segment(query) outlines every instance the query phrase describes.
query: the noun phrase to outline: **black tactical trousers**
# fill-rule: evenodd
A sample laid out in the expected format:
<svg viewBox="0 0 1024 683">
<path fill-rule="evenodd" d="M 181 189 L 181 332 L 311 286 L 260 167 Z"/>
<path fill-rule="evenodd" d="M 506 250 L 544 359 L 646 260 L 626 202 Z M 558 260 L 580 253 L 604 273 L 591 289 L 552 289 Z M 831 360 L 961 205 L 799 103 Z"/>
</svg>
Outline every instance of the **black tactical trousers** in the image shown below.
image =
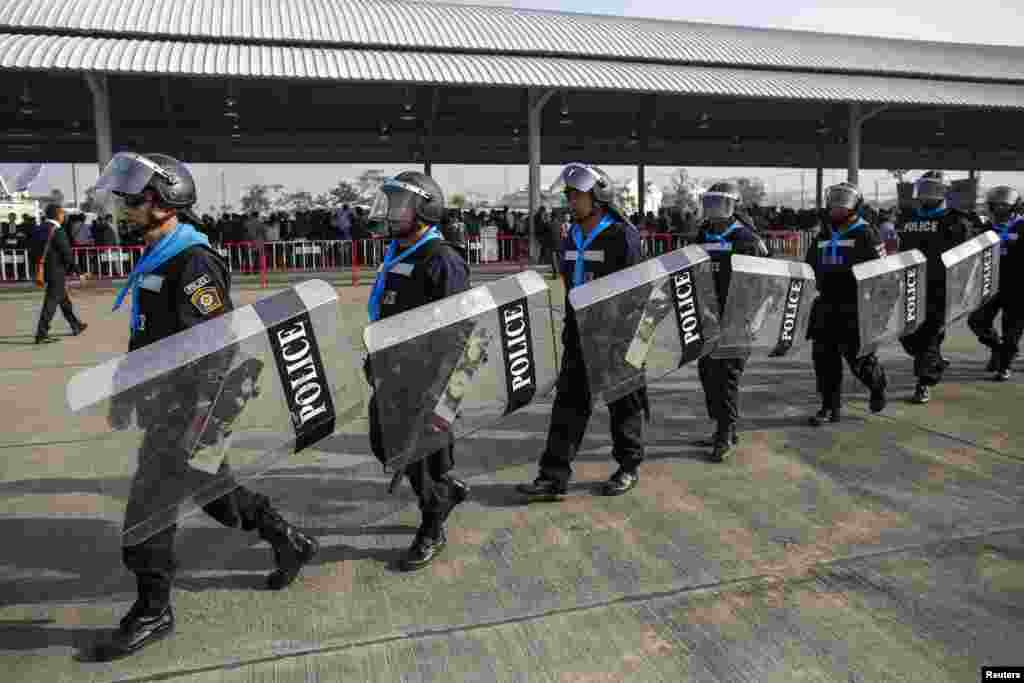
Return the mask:
<svg viewBox="0 0 1024 683">
<path fill-rule="evenodd" d="M 539 467 L 541 476 L 555 481 L 568 482 L 572 474 L 571 464 L 578 452 L 592 412 L 588 380 L 577 337 L 574 344 L 566 344 L 559 376 L 546 447 L 540 459 Z M 644 458 L 644 414 L 646 399 L 646 387 L 630 393 L 608 404 L 610 413 L 610 429 L 613 443 L 612 456 L 623 470 L 635 471 Z"/>
<path fill-rule="evenodd" d="M 698 366 L 700 379 L 704 390 L 708 415 L 717 422 L 717 431 L 721 434 L 727 434 L 734 428 L 739 416 L 739 384 L 748 359 L 740 358 L 716 359 L 706 356 L 699 359 Z"/>
<path fill-rule="evenodd" d="M 68 293 L 64 277 L 55 278 L 47 278 L 44 301 L 37 327 L 37 336 L 47 336 L 51 323 L 58 307 L 59 307 L 65 319 L 74 332 L 81 328 L 81 322 L 76 315 Z"/>
<path fill-rule="evenodd" d="M 822 407 L 836 411 L 840 410 L 843 371 L 842 366 L 844 357 L 853 375 L 872 391 L 884 389 L 887 384 L 885 372 L 874 353 L 857 358 L 858 345 L 844 342 L 830 335 L 823 339 L 815 339 L 812 348 L 812 356 L 817 382 L 817 389 L 822 398 Z"/>
<path fill-rule="evenodd" d="M 152 426 L 146 431 L 139 453 L 139 462 L 132 484 L 125 517 L 124 530 L 161 529 L 139 544 L 122 546 L 123 564 L 136 574 L 140 598 L 152 609 L 159 609 L 169 603 L 171 584 L 177 568 L 174 550 L 174 540 L 177 529 L 178 506 L 192 493 L 203 491 L 226 491 L 201 509 L 225 527 L 253 530 L 261 528 L 264 516 L 272 510 L 267 497 L 236 485 L 225 462 L 215 476 L 189 467 L 186 461 L 189 453 L 180 445 L 185 423 L 180 420 L 168 421 Z"/>
<path fill-rule="evenodd" d="M 901 338 L 900 341 L 905 351 L 914 358 L 914 373 L 921 385 L 930 387 L 936 385 L 941 381 L 944 370 L 941 354 L 941 347 L 946 335 L 945 327 L 942 314 L 937 312 L 929 312 L 924 321 L 914 332 Z"/>
<path fill-rule="evenodd" d="M 423 520 L 421 530 L 434 539 L 440 535 L 441 523 L 441 513 L 451 502 L 455 490 L 446 474 L 454 468 L 454 443 L 449 434 L 449 445 L 431 453 L 424 458 L 405 466 L 405 472 L 417 497 Z M 374 455 L 382 462 L 386 462 L 384 445 L 376 400 L 371 398 L 369 407 L 370 439 Z"/>
<path fill-rule="evenodd" d="M 1020 296 L 1015 292 L 1007 292 L 1001 289 L 994 298 L 970 315 L 968 319 L 968 325 L 982 344 L 993 350 L 996 355 L 999 371 L 1008 369 L 1018 354 L 1020 341 L 1024 332 L 1024 304 L 1011 300 L 1015 296 Z M 1002 312 L 1002 338 L 996 331 L 992 323 L 1001 310 Z"/>
</svg>

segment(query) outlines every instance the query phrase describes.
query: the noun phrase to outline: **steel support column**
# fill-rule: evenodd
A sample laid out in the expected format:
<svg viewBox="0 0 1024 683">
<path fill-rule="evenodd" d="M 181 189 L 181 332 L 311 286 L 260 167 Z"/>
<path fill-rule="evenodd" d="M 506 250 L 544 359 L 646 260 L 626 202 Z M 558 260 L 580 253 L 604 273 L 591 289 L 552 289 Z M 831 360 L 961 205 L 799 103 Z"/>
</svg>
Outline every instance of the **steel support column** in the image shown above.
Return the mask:
<svg viewBox="0 0 1024 683">
<path fill-rule="evenodd" d="M 645 198 L 646 193 L 645 188 L 645 164 L 641 162 L 638 166 L 638 210 L 641 216 L 641 224 L 643 221 L 643 217 L 646 215 L 645 210 Z"/>
<path fill-rule="evenodd" d="M 888 108 L 885 104 L 866 113 L 863 113 L 863 105 L 856 103 L 849 103 L 848 140 L 848 174 L 847 181 L 859 186 L 859 176 L 861 153 L 862 124 Z"/>
<path fill-rule="evenodd" d="M 100 174 L 113 156 L 112 147 L 112 130 L 110 108 L 110 101 L 107 77 L 105 74 L 98 74 L 86 73 L 85 78 L 93 97 L 95 129 L 97 150 L 97 162 Z M 113 207 L 107 205 L 105 209 L 114 215 L 115 226 L 120 218 L 118 204 L 115 202 Z"/>
<path fill-rule="evenodd" d="M 551 90 L 540 92 L 530 89 L 528 93 L 528 107 L 529 179 L 529 253 L 531 261 L 536 261 L 539 252 L 536 236 L 536 214 L 540 204 L 541 129 L 541 116 L 543 108 L 555 91 Z"/>
</svg>

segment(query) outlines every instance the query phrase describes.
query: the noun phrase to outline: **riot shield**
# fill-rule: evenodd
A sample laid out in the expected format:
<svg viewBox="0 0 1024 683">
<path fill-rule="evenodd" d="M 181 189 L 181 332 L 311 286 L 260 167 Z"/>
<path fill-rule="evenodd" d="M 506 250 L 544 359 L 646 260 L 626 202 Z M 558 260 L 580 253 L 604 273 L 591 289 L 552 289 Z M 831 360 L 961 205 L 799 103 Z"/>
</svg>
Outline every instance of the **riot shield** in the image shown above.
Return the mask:
<svg viewBox="0 0 1024 683">
<path fill-rule="evenodd" d="M 700 246 L 688 246 L 594 280 L 570 290 L 569 300 L 577 322 L 592 400 L 602 399 L 608 404 L 643 386 L 646 380 L 656 380 L 709 353 L 720 340 L 719 309 L 710 257 Z"/>
<path fill-rule="evenodd" d="M 860 347 L 858 355 L 862 357 L 876 351 L 883 345 L 913 332 L 922 324 L 926 316 L 926 300 L 927 288 L 926 257 L 917 249 L 886 257 L 875 259 L 855 265 L 852 269 L 857 285 L 857 310 Z"/>
<path fill-rule="evenodd" d="M 755 355 L 782 357 L 793 351 L 805 340 L 812 304 L 817 295 L 814 271 L 808 264 L 783 260 L 739 255 L 732 255 L 731 260 L 732 271 L 721 326 L 721 337 L 717 346 L 711 354 L 712 358 L 748 358 Z"/>
<path fill-rule="evenodd" d="M 946 279 L 945 324 L 949 325 L 968 315 L 992 299 L 998 293 L 1000 260 L 1000 238 L 993 230 L 986 232 L 941 254 Z"/>
<path fill-rule="evenodd" d="M 448 446 L 452 441 L 486 427 L 551 391 L 558 375 L 555 321 L 548 287 L 538 272 L 526 271 L 387 318 L 365 327 L 364 341 L 369 357 L 368 369 L 373 389 L 370 410 L 371 443 L 375 456 L 387 466 L 398 468 Z"/>
<path fill-rule="evenodd" d="M 93 429 L 108 425 L 115 432 L 102 462 L 95 463 L 105 480 L 131 480 L 121 543 L 134 546 L 273 466 L 282 458 L 301 451 L 334 432 L 335 428 L 362 416 L 365 403 L 357 349 L 337 348 L 338 302 L 335 289 L 323 281 L 311 280 L 79 373 L 67 384 L 66 397 L 69 408 Z"/>
</svg>

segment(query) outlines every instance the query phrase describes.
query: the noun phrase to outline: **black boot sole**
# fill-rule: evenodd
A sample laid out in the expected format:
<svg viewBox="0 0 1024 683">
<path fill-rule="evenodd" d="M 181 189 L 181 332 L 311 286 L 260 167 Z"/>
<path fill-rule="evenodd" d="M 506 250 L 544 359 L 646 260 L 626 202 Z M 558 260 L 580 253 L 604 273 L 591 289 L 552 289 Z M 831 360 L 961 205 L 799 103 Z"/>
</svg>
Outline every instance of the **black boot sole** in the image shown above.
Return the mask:
<svg viewBox="0 0 1024 683">
<path fill-rule="evenodd" d="M 93 648 L 91 654 L 92 661 L 101 662 L 107 662 L 122 659 L 130 656 L 150 645 L 171 636 L 175 631 L 175 623 L 173 622 L 167 626 L 154 631 L 146 638 L 128 647 L 124 647 L 108 643 L 101 643 Z"/>
<path fill-rule="evenodd" d="M 308 537 L 310 543 L 304 552 L 298 555 L 299 565 L 292 570 L 283 570 L 279 568 L 270 574 L 266 580 L 266 587 L 271 590 L 282 590 L 292 584 L 298 576 L 302 569 L 306 565 L 318 554 L 320 549 L 319 544 L 314 538 Z"/>
</svg>

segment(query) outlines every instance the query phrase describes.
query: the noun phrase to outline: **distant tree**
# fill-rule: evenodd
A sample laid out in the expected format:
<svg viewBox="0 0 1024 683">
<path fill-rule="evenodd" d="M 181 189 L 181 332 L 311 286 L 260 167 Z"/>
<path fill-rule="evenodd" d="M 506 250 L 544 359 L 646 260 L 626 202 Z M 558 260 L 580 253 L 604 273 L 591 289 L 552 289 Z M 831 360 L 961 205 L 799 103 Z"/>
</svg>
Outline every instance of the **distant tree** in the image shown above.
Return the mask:
<svg viewBox="0 0 1024 683">
<path fill-rule="evenodd" d="M 349 181 L 341 180 L 335 187 L 330 189 L 327 193 L 318 195 L 314 202 L 316 205 L 326 208 L 338 208 L 346 204 L 355 204 L 361 197 L 359 190 Z"/>
<path fill-rule="evenodd" d="M 449 199 L 449 204 L 452 208 L 461 209 L 466 206 L 467 201 L 466 196 L 460 193 L 456 193 L 451 195 Z"/>
<path fill-rule="evenodd" d="M 675 196 L 675 205 L 682 211 L 696 212 L 699 208 L 701 189 L 699 181 L 695 178 L 691 177 L 686 168 L 680 168 L 677 172 L 671 179 L 671 185 L 670 190 Z"/>
<path fill-rule="evenodd" d="M 95 187 L 85 188 L 84 197 L 79 207 L 83 213 L 99 213 L 104 212 L 105 205 L 97 199 Z"/>
<path fill-rule="evenodd" d="M 59 205 L 60 206 L 64 206 L 65 198 L 64 194 L 59 188 L 53 188 L 49 196 L 51 201 Z"/>
<path fill-rule="evenodd" d="M 253 212 L 266 213 L 272 208 L 276 200 L 276 195 L 280 194 L 283 190 L 284 186 L 280 184 L 254 184 L 248 186 L 240 201 L 243 212 L 248 213 Z"/>
<path fill-rule="evenodd" d="M 898 183 L 903 183 L 905 175 L 909 172 L 909 170 L 899 169 L 890 169 L 886 171 L 896 179 Z"/>
<path fill-rule="evenodd" d="M 314 204 L 314 198 L 309 192 L 302 190 L 291 193 L 283 193 L 276 203 L 275 208 L 279 210 L 291 212 L 298 211 L 307 211 L 313 208 Z"/>
<path fill-rule="evenodd" d="M 741 198 L 741 205 L 747 207 L 755 205 L 760 206 L 764 199 L 766 194 L 764 181 L 759 178 L 755 178 L 739 177 L 735 181 L 739 187 Z"/>
<path fill-rule="evenodd" d="M 371 169 L 361 173 L 355 182 L 355 187 L 358 192 L 358 198 L 365 201 L 369 201 L 373 200 L 379 187 L 387 176 L 381 169 Z"/>
</svg>

